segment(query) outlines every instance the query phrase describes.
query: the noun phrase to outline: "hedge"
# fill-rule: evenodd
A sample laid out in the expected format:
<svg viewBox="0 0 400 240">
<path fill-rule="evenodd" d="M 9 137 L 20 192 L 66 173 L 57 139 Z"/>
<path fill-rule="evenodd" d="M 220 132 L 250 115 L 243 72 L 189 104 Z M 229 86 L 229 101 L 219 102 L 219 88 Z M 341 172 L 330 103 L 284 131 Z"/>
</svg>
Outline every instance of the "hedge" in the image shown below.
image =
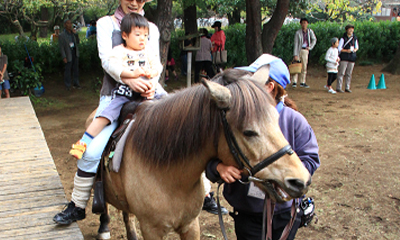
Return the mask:
<svg viewBox="0 0 400 240">
<path fill-rule="evenodd" d="M 365 21 L 352 23 L 355 27 L 354 33 L 359 40 L 359 51 L 357 52 L 358 62 L 365 61 L 371 61 L 375 63 L 386 62 L 392 59 L 397 48 L 400 37 L 400 23 L 387 21 L 376 22 Z M 342 24 L 330 22 L 317 22 L 319 23 L 310 24 L 309 26 L 314 32 L 317 38 L 317 43 L 313 50 L 310 53 L 309 62 L 315 64 L 324 64 L 325 53 L 330 46 L 330 39 L 334 37 L 342 37 L 345 32 L 345 26 L 348 24 Z M 293 44 L 295 32 L 300 28 L 299 24 L 292 23 L 288 25 L 283 26 L 276 39 L 273 50 L 273 54 L 282 58 L 287 64 L 293 59 Z"/>
<path fill-rule="evenodd" d="M 387 21 L 375 22 L 363 21 L 365 22 L 355 22 L 355 33 L 359 39 L 360 49 L 357 53 L 358 61 L 370 61 L 375 63 L 384 62 L 391 60 L 397 48 L 400 35 L 400 23 Z M 25 44 L 28 50 L 30 55 L 34 57 L 35 64 L 40 64 L 43 70 L 43 74 L 55 72 L 59 71 L 64 68 L 59 51 L 58 44 L 50 44 L 47 40 L 40 43 L 29 41 L 25 43 L 2 42 L 2 52 L 7 55 L 10 63 L 16 60 L 23 60 L 27 55 Z M 342 24 L 330 22 L 318 22 L 308 26 L 315 31 L 317 39 L 317 43 L 314 49 L 310 53 L 309 61 L 313 64 L 323 64 L 325 54 L 330 45 L 330 39 L 333 37 L 341 37 L 345 31 L 344 28 L 346 24 Z M 228 52 L 228 67 L 247 65 L 245 46 L 245 24 L 236 24 L 224 29 L 227 38 L 226 45 Z M 298 23 L 292 23 L 282 27 L 276 39 L 272 54 L 282 58 L 287 64 L 291 61 L 293 54 L 293 40 L 295 32 L 301 27 Z M 91 40 L 83 39 L 79 45 L 80 57 L 79 63 L 82 71 L 96 69 L 101 70 L 101 66 L 97 51 L 96 40 Z M 171 48 L 174 58 L 179 59 L 180 54 L 179 43 L 176 38 L 184 35 L 183 29 L 178 29 L 172 33 Z M 14 66 L 8 66 L 11 72 Z"/>
</svg>

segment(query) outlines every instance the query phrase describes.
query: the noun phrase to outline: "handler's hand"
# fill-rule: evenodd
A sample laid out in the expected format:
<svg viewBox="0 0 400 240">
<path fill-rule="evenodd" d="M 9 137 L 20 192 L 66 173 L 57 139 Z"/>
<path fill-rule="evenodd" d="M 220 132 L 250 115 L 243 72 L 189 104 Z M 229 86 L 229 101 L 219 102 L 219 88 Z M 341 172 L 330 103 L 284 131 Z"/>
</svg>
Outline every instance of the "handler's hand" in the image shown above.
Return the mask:
<svg viewBox="0 0 400 240">
<path fill-rule="evenodd" d="M 298 56 L 294 56 L 294 61 L 298 61 L 299 57 L 298 59 Z"/>
<path fill-rule="evenodd" d="M 233 166 L 228 166 L 222 163 L 219 163 L 216 168 L 222 180 L 227 183 L 232 183 L 236 181 L 237 179 L 241 179 L 241 173 L 242 171 Z"/>
<path fill-rule="evenodd" d="M 67 62 L 67 58 L 63 58 L 63 61 L 66 65 L 68 61 Z"/>
</svg>

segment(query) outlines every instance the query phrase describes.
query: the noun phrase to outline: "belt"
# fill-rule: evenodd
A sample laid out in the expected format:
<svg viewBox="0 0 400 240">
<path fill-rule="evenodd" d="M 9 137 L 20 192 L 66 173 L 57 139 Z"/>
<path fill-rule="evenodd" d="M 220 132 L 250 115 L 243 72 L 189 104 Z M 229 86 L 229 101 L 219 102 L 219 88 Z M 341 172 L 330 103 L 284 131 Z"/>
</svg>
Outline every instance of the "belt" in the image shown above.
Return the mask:
<svg viewBox="0 0 400 240">
<path fill-rule="evenodd" d="M 302 47 L 302 49 L 307 49 L 307 47 Z"/>
</svg>

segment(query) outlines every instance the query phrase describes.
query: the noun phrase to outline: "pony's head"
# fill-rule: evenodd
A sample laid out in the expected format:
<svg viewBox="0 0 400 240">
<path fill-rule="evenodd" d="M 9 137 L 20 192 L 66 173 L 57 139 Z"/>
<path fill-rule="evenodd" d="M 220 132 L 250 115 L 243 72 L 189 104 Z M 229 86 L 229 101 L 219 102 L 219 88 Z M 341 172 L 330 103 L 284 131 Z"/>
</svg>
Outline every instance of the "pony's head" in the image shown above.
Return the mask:
<svg viewBox="0 0 400 240">
<path fill-rule="evenodd" d="M 253 75 L 245 71 L 233 69 L 227 71 L 214 77 L 211 81 L 203 81 L 203 83 L 209 91 L 218 108 L 222 111 L 226 110 L 226 117 L 227 121 L 240 149 L 249 161 L 242 164 L 249 170 L 270 156 L 277 152 L 288 144 L 280 129 L 278 121 L 279 115 L 275 108 L 274 102 L 272 98 L 264 89 L 261 83 L 265 83 L 265 76 L 268 76 L 269 66 L 261 68 Z M 311 182 L 309 173 L 300 160 L 296 153 L 285 154 L 274 162 L 256 173 L 254 177 L 262 181 L 255 184 L 268 194 L 270 198 L 277 202 L 281 202 L 300 197 L 306 192 L 308 187 Z M 218 149 L 218 158 L 226 164 L 240 166 L 234 160 L 234 158 L 228 146 L 228 141 L 222 133 L 219 138 Z"/>
</svg>

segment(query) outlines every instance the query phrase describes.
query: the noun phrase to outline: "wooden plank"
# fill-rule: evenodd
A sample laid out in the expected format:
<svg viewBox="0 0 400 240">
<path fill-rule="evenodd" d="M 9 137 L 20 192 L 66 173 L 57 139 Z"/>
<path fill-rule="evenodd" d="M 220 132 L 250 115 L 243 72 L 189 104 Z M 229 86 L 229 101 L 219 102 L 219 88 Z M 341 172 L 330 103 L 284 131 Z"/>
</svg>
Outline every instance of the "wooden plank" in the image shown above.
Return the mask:
<svg viewBox="0 0 400 240">
<path fill-rule="evenodd" d="M 51 236 L 61 236 L 61 238 L 78 240 L 83 238 L 82 234 L 79 235 L 75 232 L 80 231 L 79 228 L 73 227 L 72 226 L 70 230 L 68 227 L 61 228 L 54 225 L 47 225 L 43 226 L 31 227 L 26 228 L 6 230 L 1 232 L 3 240 L 4 239 L 16 239 L 16 237 L 24 237 L 21 239 L 42 239 L 42 236 L 48 237 Z M 74 238 L 71 237 L 72 234 L 75 234 Z"/>
<path fill-rule="evenodd" d="M 1 99 L 0 108 L 2 112 L 0 116 L 0 157 L 1 161 L 0 166 L 0 233 L 1 239 L 77 239 L 82 240 L 83 236 L 77 224 L 73 223 L 68 226 L 60 227 L 55 224 L 52 219 L 55 214 L 62 210 L 67 202 L 64 191 L 42 130 L 28 97 Z"/>
<path fill-rule="evenodd" d="M 29 192 L 25 192 L 13 194 L 3 195 L 0 196 L 0 202 L 6 201 L 10 200 L 23 199 L 31 197 L 33 198 L 41 196 L 44 197 L 55 195 L 64 195 L 64 193 L 59 191 L 58 187 L 57 189 L 54 189 L 45 191 Z"/>
</svg>

